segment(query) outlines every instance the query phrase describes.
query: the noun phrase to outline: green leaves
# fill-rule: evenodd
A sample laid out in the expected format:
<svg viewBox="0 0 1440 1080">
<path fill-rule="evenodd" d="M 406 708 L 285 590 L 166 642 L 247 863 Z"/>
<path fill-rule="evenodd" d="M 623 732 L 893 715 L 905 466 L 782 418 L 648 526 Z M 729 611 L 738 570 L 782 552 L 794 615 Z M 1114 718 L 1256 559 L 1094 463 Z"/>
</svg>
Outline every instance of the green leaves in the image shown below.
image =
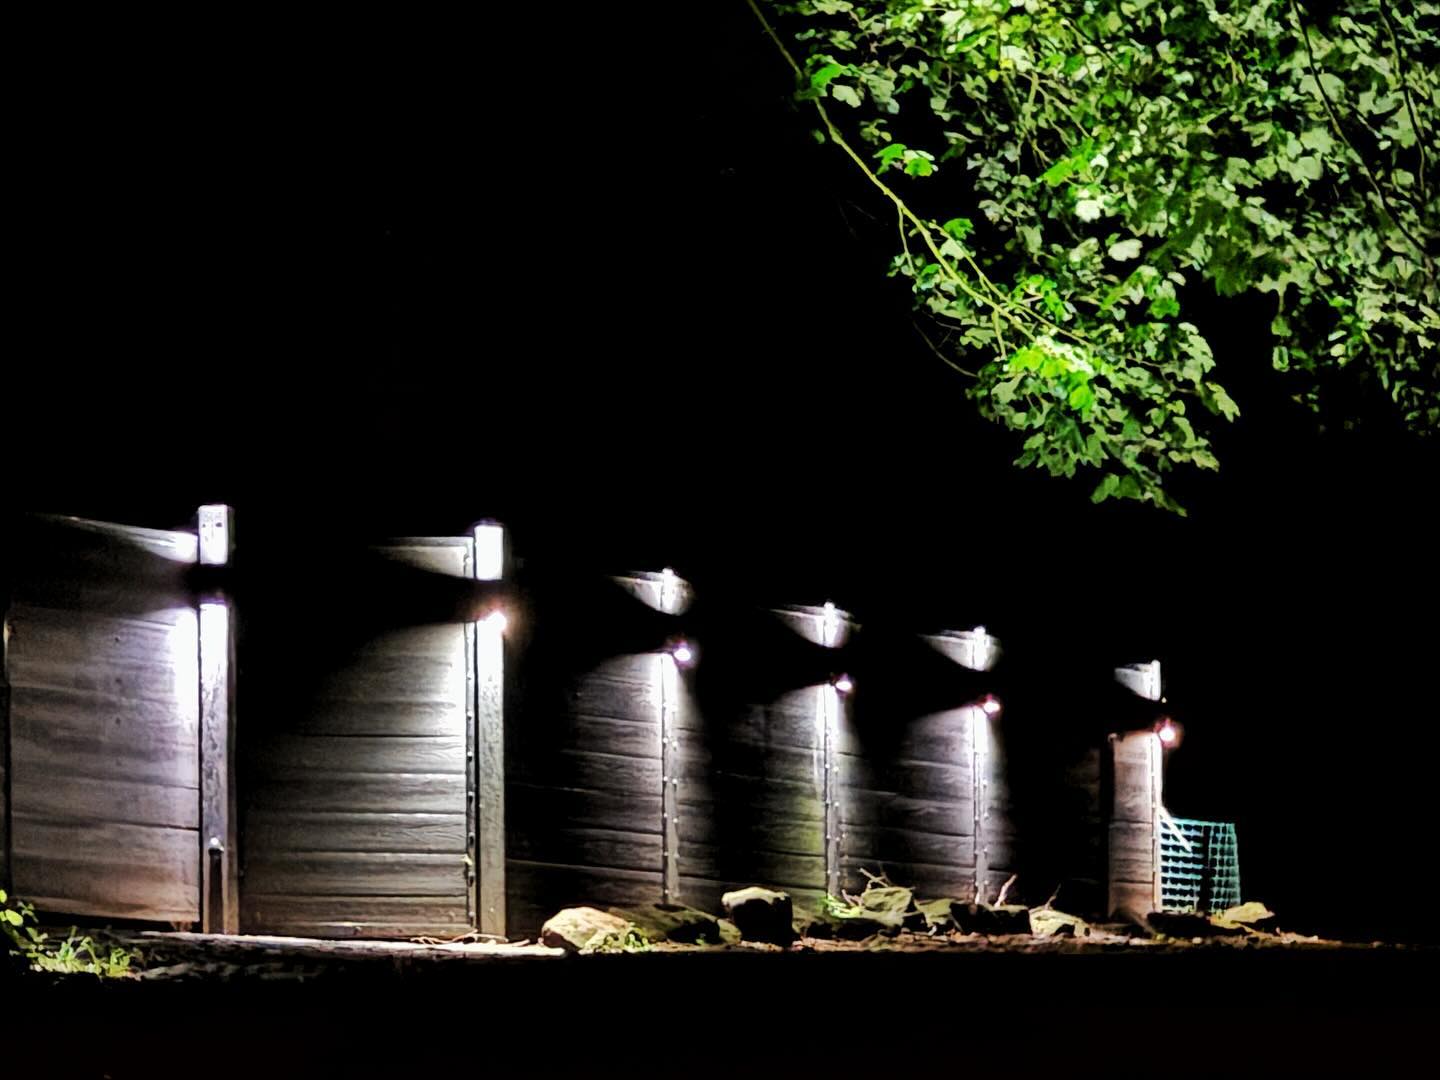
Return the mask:
<svg viewBox="0 0 1440 1080">
<path fill-rule="evenodd" d="M 1052 165 L 1041 174 L 1041 179 L 1047 186 L 1054 187 L 1060 185 L 1074 173 L 1076 168 L 1076 162 L 1070 158 L 1064 158 Z"/>
<path fill-rule="evenodd" d="M 971 219 L 958 217 L 947 220 L 941 227 L 944 232 L 957 241 L 963 241 L 972 232 L 974 227 Z"/>
<path fill-rule="evenodd" d="M 1128 261 L 1139 257 L 1142 249 L 1141 241 L 1137 239 L 1129 239 L 1112 244 L 1108 249 L 1107 253 L 1109 258 L 1116 261 Z"/>
<path fill-rule="evenodd" d="M 1320 8 L 1279 0 L 1189 6 L 1133 0 L 1090 0 L 1081 6 L 995 0 L 761 0 L 798 56 L 800 97 L 848 105 L 826 114 L 871 149 L 879 209 L 899 211 L 905 244 L 890 273 L 908 281 L 918 307 L 937 320 L 936 346 L 954 366 L 979 373 L 967 392 L 982 414 L 1016 434 L 1019 464 L 1067 477 L 1092 470 L 1095 501 L 1124 497 L 1179 512 L 1169 487 L 1177 470 L 1215 470 L 1208 433 L 1240 415 L 1199 327 L 1180 320 L 1196 289 L 1228 296 L 1270 293 L 1278 307 L 1269 347 L 1222 358 L 1225 364 L 1267 361 L 1299 384 L 1297 397 L 1316 405 L 1320 384 L 1345 388 L 1369 379 L 1394 399 L 1399 417 L 1419 430 L 1440 430 L 1440 292 L 1437 287 L 1440 97 L 1440 4 L 1389 5 L 1381 20 L 1371 0 L 1344 0 Z M 923 211 L 910 201 L 923 179 Z"/>
</svg>

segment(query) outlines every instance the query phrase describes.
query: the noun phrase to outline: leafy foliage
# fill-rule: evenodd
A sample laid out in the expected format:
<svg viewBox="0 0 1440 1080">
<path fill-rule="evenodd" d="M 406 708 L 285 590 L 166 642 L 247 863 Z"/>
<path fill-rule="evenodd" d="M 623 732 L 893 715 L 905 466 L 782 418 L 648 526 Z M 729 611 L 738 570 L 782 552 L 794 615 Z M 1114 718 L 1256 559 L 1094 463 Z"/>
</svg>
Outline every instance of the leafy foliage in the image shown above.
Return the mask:
<svg viewBox="0 0 1440 1080">
<path fill-rule="evenodd" d="M 6 952 L 19 959 L 33 970 L 60 973 L 82 973 L 114 978 L 129 976 L 134 953 L 116 944 L 105 948 L 73 927 L 64 939 L 52 941 L 48 935 L 37 928 L 33 907 L 22 901 L 10 899 L 4 890 L 0 890 L 0 927 Z"/>
<path fill-rule="evenodd" d="M 1183 513 L 1165 485 L 1176 467 L 1219 468 L 1207 432 L 1240 411 L 1217 378 L 1216 357 L 1201 330 L 1183 315 L 1188 290 L 1205 281 L 1223 297 L 1253 291 L 1274 298 L 1272 365 L 1302 374 L 1298 397 L 1318 409 L 1322 385 L 1351 378 L 1378 382 L 1413 430 L 1440 430 L 1440 303 L 1436 276 L 1440 5 L 1426 1 L 1392 9 L 1382 0 L 1339 0 L 1320 15 L 1280 0 L 748 0 L 796 72 L 799 97 L 817 108 L 823 131 L 893 204 L 899 226 L 892 276 L 905 279 L 939 332 L 931 347 L 974 380 L 969 391 L 984 415 L 1024 437 L 1018 463 L 1069 477 L 1083 468 L 1101 473 L 1092 498 L 1135 498 Z"/>
<path fill-rule="evenodd" d="M 586 943 L 581 952 L 585 954 L 604 953 L 628 953 L 647 952 L 653 950 L 653 945 L 644 931 L 632 924 L 623 931 L 599 931 Z"/>
</svg>

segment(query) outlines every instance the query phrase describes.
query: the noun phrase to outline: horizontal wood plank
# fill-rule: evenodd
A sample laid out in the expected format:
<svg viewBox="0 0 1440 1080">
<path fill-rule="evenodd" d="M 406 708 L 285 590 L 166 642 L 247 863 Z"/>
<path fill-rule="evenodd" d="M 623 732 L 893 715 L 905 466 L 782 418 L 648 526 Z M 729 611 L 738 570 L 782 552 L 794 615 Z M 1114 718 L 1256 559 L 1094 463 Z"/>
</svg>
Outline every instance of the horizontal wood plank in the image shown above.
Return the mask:
<svg viewBox="0 0 1440 1080">
<path fill-rule="evenodd" d="M 454 630 L 455 648 L 444 656 L 411 656 L 381 653 L 362 663 L 353 662 L 319 677 L 307 697 L 333 702 L 384 702 L 398 706 L 443 702 L 464 708 L 466 691 L 466 667 L 463 643 L 463 630 L 457 626 Z"/>
<path fill-rule="evenodd" d="M 621 793 L 642 796 L 660 792 L 661 763 L 658 758 L 644 758 L 614 754 L 577 751 L 557 748 L 548 756 L 516 760 L 512 757 L 509 763 L 511 774 L 516 781 L 536 785 Z"/>
<path fill-rule="evenodd" d="M 465 814 L 407 813 L 286 812 L 261 809 L 252 811 L 245 820 L 245 841 L 251 850 L 266 852 L 338 852 L 451 853 L 462 854 L 467 850 Z"/>
<path fill-rule="evenodd" d="M 924 762 L 870 761 L 841 753 L 834 761 L 840 787 L 877 792 L 891 792 L 915 798 L 969 800 L 973 798 L 974 785 L 972 768 L 967 764 L 947 765 Z"/>
<path fill-rule="evenodd" d="M 540 831 L 568 826 L 596 827 L 659 834 L 661 827 L 661 797 L 658 790 L 652 795 L 638 796 L 631 794 L 560 788 L 510 781 L 507 785 L 506 821 L 512 845 L 521 832 Z"/>
<path fill-rule="evenodd" d="M 542 830 L 532 829 L 513 831 L 509 834 L 509 855 L 523 861 L 565 864 L 597 869 L 606 868 L 637 870 L 658 870 L 662 864 L 662 837 L 657 833 L 630 832 L 621 830 L 572 827 Z"/>
<path fill-rule="evenodd" d="M 974 818 L 973 801 L 969 799 L 950 800 L 918 798 L 883 792 L 867 792 L 843 788 L 840 793 L 841 820 L 847 826 L 893 828 L 948 835 L 967 836 L 974 833 Z"/>
<path fill-rule="evenodd" d="M 552 754 L 557 747 L 578 751 L 650 758 L 660 758 L 660 726 L 658 720 L 647 722 L 581 715 L 571 715 L 544 719 L 526 718 L 527 731 L 510 741 L 512 757 L 527 757 Z"/>
<path fill-rule="evenodd" d="M 581 679 L 571 686 L 563 700 L 563 707 L 566 713 L 659 724 L 660 712 L 658 667 L 655 676 L 638 681 L 624 681 L 596 674 Z"/>
<path fill-rule="evenodd" d="M 270 718 L 275 730 L 294 733 L 345 736 L 465 736 L 466 710 L 461 703 L 449 700 L 396 702 L 382 699 L 363 701 L 312 700 L 299 704 L 282 704 L 274 710 Z"/>
<path fill-rule="evenodd" d="M 190 700 L 198 675 L 195 660 L 196 639 L 190 638 L 188 642 L 176 642 L 190 647 L 183 655 L 173 655 L 168 650 L 146 660 L 114 661 L 102 651 L 86 656 L 39 652 L 29 645 L 12 648 L 10 655 L 10 679 L 15 689 L 58 696 L 67 693 L 77 700 L 114 700 L 138 706 L 148 704 L 173 712 L 193 715 L 195 710 Z M 178 631 L 171 637 L 180 638 L 189 636 Z"/>
<path fill-rule="evenodd" d="M 78 824 L 111 823 L 197 829 L 199 824 L 199 792 L 197 787 L 175 787 L 103 777 L 82 776 L 71 771 L 60 775 L 47 772 L 35 772 L 12 779 L 12 804 L 37 818 Z"/>
<path fill-rule="evenodd" d="M 678 860 L 680 876 L 738 880 L 745 879 L 768 886 L 821 889 L 825 888 L 825 870 L 823 853 L 808 855 L 739 848 L 732 845 L 723 846 L 691 843 L 681 840 Z"/>
<path fill-rule="evenodd" d="M 686 745 L 708 745 L 716 747 L 732 744 L 793 747 L 811 749 L 822 748 L 824 739 L 817 689 L 808 687 L 799 698 L 789 695 L 780 702 L 768 705 L 753 705 L 741 710 L 709 716 L 696 708 L 682 710 L 677 717 L 676 729 L 684 733 L 683 740 Z"/>
<path fill-rule="evenodd" d="M 328 811 L 430 813 L 464 813 L 466 805 L 466 783 L 463 775 L 453 773 L 435 774 L 389 774 L 328 772 L 288 777 L 255 779 L 249 786 L 249 806 L 256 809 Z"/>
<path fill-rule="evenodd" d="M 84 576 L 66 572 L 52 573 L 40 572 L 23 572 L 14 587 L 13 597 L 16 604 L 82 613 L 88 616 L 97 614 L 129 617 L 173 628 L 195 617 L 194 596 L 186 578 L 181 572 L 156 580 L 146 580 L 121 574 L 103 573 Z"/>
<path fill-rule="evenodd" d="M 804 749 L 785 746 L 732 743 L 711 747 L 682 743 L 673 756 L 675 775 L 682 783 L 705 780 L 722 775 L 751 777 L 766 780 L 788 781 L 824 787 L 824 756 L 820 749 Z"/>
<path fill-rule="evenodd" d="M 464 898 L 454 896 L 382 896 L 266 894 L 247 888 L 243 900 L 246 930 L 252 930 L 255 923 L 349 923 L 369 921 L 391 924 L 463 924 L 467 917 Z"/>
<path fill-rule="evenodd" d="M 69 776 L 77 776 L 180 787 L 198 787 L 198 723 L 193 709 L 198 707 L 198 693 L 194 704 L 179 714 L 170 706 L 110 699 L 102 694 L 13 686 L 11 711 L 12 765 L 17 781 L 40 783 Z"/>
<path fill-rule="evenodd" d="M 740 777 L 716 773 L 705 782 L 691 781 L 678 785 L 678 795 L 681 817 L 705 814 L 748 820 L 767 818 L 789 821 L 824 821 L 823 789 L 812 781 L 802 783 L 753 777 Z"/>
<path fill-rule="evenodd" d="M 871 716 L 864 725 L 843 719 L 836 734 L 836 750 L 841 753 L 864 757 L 922 761 L 946 764 L 969 765 L 974 752 L 970 709 L 966 708 L 913 717 L 887 718 L 881 725 Z"/>
<path fill-rule="evenodd" d="M 100 656 L 112 663 L 144 665 L 170 661 L 176 640 L 175 628 L 167 624 L 130 617 L 43 607 L 29 604 L 14 604 L 7 615 L 10 632 L 10 665 L 13 679 L 14 665 L 40 660 L 85 664 Z"/>
<path fill-rule="evenodd" d="M 800 821 L 767 816 L 725 821 L 712 812 L 706 812 L 699 807 L 682 803 L 677 818 L 678 836 L 685 842 L 725 846 L 736 845 L 741 847 L 793 853 L 819 853 L 824 851 L 824 817 Z"/>
<path fill-rule="evenodd" d="M 365 896 L 370 895 L 449 896 L 463 903 L 466 895 L 466 869 L 461 853 L 287 852 L 267 851 L 262 854 L 248 853 L 243 868 L 245 891 L 264 894 Z"/>
<path fill-rule="evenodd" d="M 463 735 L 425 736 L 341 736 L 273 734 L 257 744 L 251 758 L 252 766 L 267 776 L 277 778 L 319 771 L 334 771 L 357 774 L 427 773 L 425 774 L 466 773 L 466 741 Z"/>
<path fill-rule="evenodd" d="M 190 921 L 199 917 L 199 837 L 195 830 L 99 822 L 82 823 L 53 821 L 23 813 L 12 814 L 13 884 L 15 893 L 52 912 L 145 919 Z"/>
<path fill-rule="evenodd" d="M 842 850 L 847 857 L 893 860 L 955 866 L 974 866 L 974 836 L 941 834 L 911 829 L 854 826 L 846 824 L 843 829 Z"/>
</svg>

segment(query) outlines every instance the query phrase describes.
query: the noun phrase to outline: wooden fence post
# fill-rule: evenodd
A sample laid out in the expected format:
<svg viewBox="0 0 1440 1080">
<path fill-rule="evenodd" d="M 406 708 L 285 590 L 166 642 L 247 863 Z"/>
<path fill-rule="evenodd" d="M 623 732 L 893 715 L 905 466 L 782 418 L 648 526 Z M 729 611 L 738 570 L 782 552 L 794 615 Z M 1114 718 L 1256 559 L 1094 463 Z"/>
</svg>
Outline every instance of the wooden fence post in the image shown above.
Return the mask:
<svg viewBox="0 0 1440 1080">
<path fill-rule="evenodd" d="M 236 667 L 234 615 L 226 590 L 220 584 L 207 584 L 199 599 L 199 657 L 201 908 L 201 928 L 204 933 L 232 934 L 238 932 L 238 831 L 235 774 L 236 699 Z M 202 567 L 228 566 L 233 552 L 233 509 L 223 505 L 205 505 L 198 509 L 199 561 Z"/>
<path fill-rule="evenodd" d="M 476 759 L 472 775 L 474 796 L 467 800 L 467 836 L 478 877 L 477 928 L 481 933 L 503 937 L 506 932 L 506 852 L 504 747 L 505 615 L 497 610 L 481 619 L 475 626 L 475 719 L 472 736 Z M 495 523 L 482 523 L 474 527 L 475 550 L 474 575 L 477 580 L 498 581 L 504 578 L 506 561 L 504 527 Z"/>
</svg>

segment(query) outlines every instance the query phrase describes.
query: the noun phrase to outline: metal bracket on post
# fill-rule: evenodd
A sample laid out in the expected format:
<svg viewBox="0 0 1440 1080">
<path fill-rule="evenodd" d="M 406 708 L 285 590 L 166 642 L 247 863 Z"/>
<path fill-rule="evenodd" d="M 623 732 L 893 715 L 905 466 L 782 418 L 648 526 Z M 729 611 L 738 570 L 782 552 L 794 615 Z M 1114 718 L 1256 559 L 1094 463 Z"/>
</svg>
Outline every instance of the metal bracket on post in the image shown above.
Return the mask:
<svg viewBox="0 0 1440 1080">
<path fill-rule="evenodd" d="M 239 930 L 238 866 L 236 861 L 238 826 L 235 774 L 236 702 L 236 647 L 233 612 L 225 588 L 212 584 L 199 597 L 198 623 L 200 812 L 201 862 L 201 928 L 204 933 L 234 934 Z M 205 505 L 198 509 L 198 553 L 201 566 L 221 567 L 230 564 L 234 543 L 234 512 L 228 505 Z"/>
</svg>

